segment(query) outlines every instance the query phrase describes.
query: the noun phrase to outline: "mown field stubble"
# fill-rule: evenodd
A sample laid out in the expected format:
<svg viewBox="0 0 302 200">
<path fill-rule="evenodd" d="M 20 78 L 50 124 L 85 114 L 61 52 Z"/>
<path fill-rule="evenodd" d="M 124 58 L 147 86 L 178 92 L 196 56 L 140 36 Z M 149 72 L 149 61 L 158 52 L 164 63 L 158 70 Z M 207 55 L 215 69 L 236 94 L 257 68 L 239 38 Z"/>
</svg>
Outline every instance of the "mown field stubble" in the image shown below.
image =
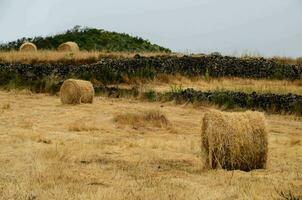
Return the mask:
<svg viewBox="0 0 302 200">
<path fill-rule="evenodd" d="M 302 95 L 302 80 L 297 80 L 293 81 L 287 80 L 277 80 L 257 79 L 241 78 L 233 77 L 211 78 L 208 80 L 203 77 L 191 77 L 191 78 L 179 75 L 160 75 L 151 80 L 130 79 L 128 83 L 121 84 L 120 87 L 139 87 L 146 90 L 150 90 L 150 89 L 161 92 L 168 91 L 172 89 L 183 89 L 192 88 L 196 90 L 206 91 L 215 90 L 226 90 L 243 92 L 250 93 L 255 92 L 262 93 L 285 94 L 291 93 L 293 94 Z"/>
<path fill-rule="evenodd" d="M 202 116 L 210 108 L 204 107 L 194 108 L 189 105 L 176 105 L 172 103 L 165 103 L 155 102 L 151 103 L 128 99 L 113 99 L 102 97 L 96 97 L 93 104 L 83 104 L 75 106 L 62 105 L 58 97 L 41 94 L 32 94 L 28 92 L 13 92 L 0 91 L 0 198 L 5 199 L 183 199 L 283 199 L 293 194 L 297 196 L 302 195 L 302 143 L 301 139 L 302 127 L 302 118 L 288 115 L 266 115 L 269 133 L 269 148 L 267 169 L 248 172 L 217 170 L 208 170 L 203 168 L 200 137 Z"/>
<path fill-rule="evenodd" d="M 64 62 L 62 63 L 68 62 L 77 64 L 82 63 L 96 62 L 100 59 L 105 57 L 120 58 L 134 57 L 137 53 L 133 52 L 134 53 L 128 52 L 117 52 L 95 51 L 88 51 L 68 52 L 64 52 L 48 50 L 40 50 L 36 52 L 31 52 L 9 51 L 0 51 L 0 62 L 9 63 L 21 63 L 25 64 L 40 63 L 55 63 Z M 144 52 L 139 54 L 147 57 L 165 55 L 175 55 L 170 53 L 162 53 Z M 174 54 L 177 55 L 179 54 Z"/>
</svg>

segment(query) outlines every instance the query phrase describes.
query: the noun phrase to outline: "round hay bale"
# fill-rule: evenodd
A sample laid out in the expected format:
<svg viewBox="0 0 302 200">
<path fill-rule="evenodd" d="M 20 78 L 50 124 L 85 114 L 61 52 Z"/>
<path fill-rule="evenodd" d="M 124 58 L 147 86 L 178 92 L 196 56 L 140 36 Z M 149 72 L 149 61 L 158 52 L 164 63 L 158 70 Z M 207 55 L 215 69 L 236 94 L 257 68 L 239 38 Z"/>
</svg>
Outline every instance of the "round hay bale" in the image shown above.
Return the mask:
<svg viewBox="0 0 302 200">
<path fill-rule="evenodd" d="M 60 89 L 60 93 L 61 101 L 64 104 L 72 104 L 89 103 L 93 103 L 94 93 L 94 89 L 92 83 L 88 81 L 72 79 L 67 79 L 69 80 L 64 81 Z"/>
<path fill-rule="evenodd" d="M 68 42 L 61 44 L 60 46 L 59 44 L 58 51 L 70 51 L 75 52 L 79 51 L 79 47 L 77 43 L 73 42 Z"/>
<path fill-rule="evenodd" d="M 19 50 L 19 51 L 26 52 L 30 52 L 37 51 L 37 48 L 35 44 L 28 42 L 23 43 L 20 47 Z"/>
<path fill-rule="evenodd" d="M 201 145 L 202 151 L 205 155 L 205 162 L 206 166 L 212 169 L 221 168 L 228 170 L 235 170 L 250 171 L 256 169 L 262 169 L 266 167 L 268 148 L 268 142 L 265 118 L 262 113 L 249 111 L 242 113 L 230 113 L 215 111 L 210 111 L 205 113 L 202 124 Z"/>
</svg>

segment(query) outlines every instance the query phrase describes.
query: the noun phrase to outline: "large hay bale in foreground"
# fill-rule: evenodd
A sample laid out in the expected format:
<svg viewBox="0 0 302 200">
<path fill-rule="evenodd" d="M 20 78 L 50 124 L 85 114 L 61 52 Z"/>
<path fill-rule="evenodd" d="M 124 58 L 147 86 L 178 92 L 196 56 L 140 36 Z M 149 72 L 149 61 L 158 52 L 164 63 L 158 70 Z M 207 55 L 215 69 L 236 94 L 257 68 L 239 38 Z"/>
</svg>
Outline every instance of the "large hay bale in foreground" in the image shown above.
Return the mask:
<svg viewBox="0 0 302 200">
<path fill-rule="evenodd" d="M 208 111 L 204 116 L 202 126 L 201 143 L 202 150 L 205 154 L 205 163 L 210 169 L 221 168 L 228 170 L 237 170 L 250 171 L 254 169 L 262 169 L 266 167 L 268 148 L 268 142 L 265 118 L 262 113 L 249 111 L 242 113 L 228 113 L 216 111 Z"/>
<path fill-rule="evenodd" d="M 58 51 L 70 51 L 75 52 L 79 51 L 79 47 L 77 43 L 73 42 L 68 42 L 61 44 L 60 46 L 59 44 Z"/>
<path fill-rule="evenodd" d="M 23 43 L 20 47 L 19 50 L 19 51 L 26 52 L 30 52 L 37 51 L 37 48 L 35 44 L 28 42 Z"/>
<path fill-rule="evenodd" d="M 94 89 L 92 83 L 88 81 L 72 79 L 67 79 L 69 80 L 64 81 L 60 89 L 60 93 L 61 101 L 64 104 L 72 104 L 89 103 L 93 103 L 94 93 Z"/>
</svg>

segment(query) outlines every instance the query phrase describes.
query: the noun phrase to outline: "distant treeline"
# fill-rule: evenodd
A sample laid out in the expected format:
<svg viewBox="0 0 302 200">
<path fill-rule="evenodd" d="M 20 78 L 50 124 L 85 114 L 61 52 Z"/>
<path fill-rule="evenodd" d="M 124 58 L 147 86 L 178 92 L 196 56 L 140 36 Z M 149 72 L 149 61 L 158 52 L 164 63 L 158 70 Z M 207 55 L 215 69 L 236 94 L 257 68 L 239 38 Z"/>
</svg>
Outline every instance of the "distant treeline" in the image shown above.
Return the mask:
<svg viewBox="0 0 302 200">
<path fill-rule="evenodd" d="M 4 44 L 0 44 L 0 50 L 8 51 L 9 50 L 16 50 L 26 41 L 34 43 L 39 49 L 48 50 L 55 50 L 61 44 L 68 41 L 72 41 L 76 42 L 79 46 L 81 50 L 85 50 L 89 51 L 93 50 L 98 51 L 120 51 L 143 52 L 172 52 L 168 49 L 155 44 L 151 44 L 148 40 L 145 40 L 139 37 L 133 37 L 128 34 L 122 33 L 111 32 L 103 30 L 92 28 L 82 28 L 79 26 L 75 26 L 74 28 L 63 33 L 52 36 L 45 37 L 23 38 Z"/>
</svg>

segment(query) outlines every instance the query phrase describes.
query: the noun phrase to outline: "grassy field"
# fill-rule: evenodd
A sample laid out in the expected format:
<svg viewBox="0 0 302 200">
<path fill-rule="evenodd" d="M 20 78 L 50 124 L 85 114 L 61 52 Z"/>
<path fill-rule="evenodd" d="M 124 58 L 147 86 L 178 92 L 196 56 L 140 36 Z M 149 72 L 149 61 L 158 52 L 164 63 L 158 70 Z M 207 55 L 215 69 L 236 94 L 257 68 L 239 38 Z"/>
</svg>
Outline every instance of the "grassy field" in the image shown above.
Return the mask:
<svg viewBox="0 0 302 200">
<path fill-rule="evenodd" d="M 94 62 L 103 57 L 132 57 L 136 55 L 136 52 L 117 52 L 95 51 L 86 51 L 72 52 L 74 53 L 68 52 L 61 52 L 50 50 L 40 50 L 36 52 L 5 51 L 0 51 L 0 62 L 11 63 L 28 63 L 26 64 L 35 63 L 51 63 L 62 62 L 85 63 L 89 63 Z M 302 57 L 297 58 L 281 57 L 266 58 L 271 59 L 281 64 L 300 65 L 302 64 Z M 146 57 L 167 55 L 182 56 L 186 54 L 179 53 L 151 52 L 140 52 L 139 54 Z M 254 58 L 259 56 L 246 55 L 242 55 L 241 58 Z M 191 57 L 196 57 L 205 56 L 205 54 L 192 54 Z"/>
<path fill-rule="evenodd" d="M 207 170 L 203 168 L 202 157 L 200 150 L 200 142 L 201 120 L 204 113 L 209 107 L 193 107 L 186 105 L 175 105 L 171 103 L 150 103 L 127 99 L 111 99 L 103 97 L 96 97 L 93 105 L 84 105 L 72 106 L 62 105 L 58 97 L 41 94 L 33 94 L 29 92 L 13 92 L 0 91 L 0 199 L 159 199 L 285 199 L 291 196 L 302 197 L 302 118 L 293 116 L 266 115 L 269 131 L 269 144 L 268 167 L 264 170 L 257 170 L 250 172 L 215 170 Z"/>
<path fill-rule="evenodd" d="M 13 87 L 0 91 L 0 199 L 135 199 L 140 200 L 151 199 L 274 199 L 302 199 L 302 117 L 291 115 L 266 115 L 269 132 L 269 149 L 267 169 L 248 172 L 236 171 L 212 170 L 205 169 L 200 144 L 201 121 L 205 111 L 215 108 L 205 105 L 177 105 L 172 102 L 147 102 L 136 99 L 97 97 L 92 105 L 83 105 L 72 106 L 62 105 L 57 95 L 34 94 L 26 90 L 17 92 Z M 260 80 L 237 78 L 186 77 L 179 75 L 157 75 L 154 80 L 124 77 L 123 84 L 117 86 L 126 88 L 137 87 L 144 91 L 153 90 L 160 92 L 190 88 L 197 90 L 229 90 L 234 91 L 283 94 L 291 93 L 302 95 L 302 80 L 291 81 L 283 80 Z M 58 62 L 87 63 L 94 62 L 103 57 L 133 57 L 135 53 L 80 52 L 76 53 L 69 53 L 50 51 L 41 51 L 30 53 L 13 51 L 11 52 L 0 52 L 0 62 L 13 63 L 54 63 Z M 299 59 L 275 58 L 279 63 L 292 64 L 301 64 Z M 143 53 L 142 56 L 171 55 L 160 53 Z"/>
<path fill-rule="evenodd" d="M 204 91 L 211 90 L 225 90 L 238 91 L 250 93 L 252 92 L 265 93 L 284 94 L 291 93 L 295 94 L 302 95 L 302 80 L 291 81 L 285 80 L 267 80 L 263 79 L 255 80 L 257 79 L 231 78 L 224 77 L 222 78 L 211 78 L 207 80 L 203 77 L 190 78 L 179 75 L 174 76 L 172 75 L 159 75 L 153 80 L 148 80 L 134 79 L 130 80 L 125 84 L 121 84 L 120 87 L 132 87 L 136 86 L 140 87 L 145 90 L 152 89 L 157 91 L 162 92 L 177 88 L 180 89 L 192 88 L 196 90 L 200 90 Z"/>
<path fill-rule="evenodd" d="M 53 63 L 62 62 L 83 63 L 90 63 L 95 62 L 99 59 L 103 57 L 133 57 L 138 53 L 124 52 L 113 52 L 91 51 L 68 52 L 51 51 L 43 50 L 44 51 L 30 52 L 8 51 L 0 51 L 0 62 L 9 63 L 24 63 L 28 64 L 35 63 Z M 140 55 L 145 56 L 169 55 L 177 55 L 170 53 L 153 53 L 148 52 L 144 53 L 140 53 Z"/>
</svg>

